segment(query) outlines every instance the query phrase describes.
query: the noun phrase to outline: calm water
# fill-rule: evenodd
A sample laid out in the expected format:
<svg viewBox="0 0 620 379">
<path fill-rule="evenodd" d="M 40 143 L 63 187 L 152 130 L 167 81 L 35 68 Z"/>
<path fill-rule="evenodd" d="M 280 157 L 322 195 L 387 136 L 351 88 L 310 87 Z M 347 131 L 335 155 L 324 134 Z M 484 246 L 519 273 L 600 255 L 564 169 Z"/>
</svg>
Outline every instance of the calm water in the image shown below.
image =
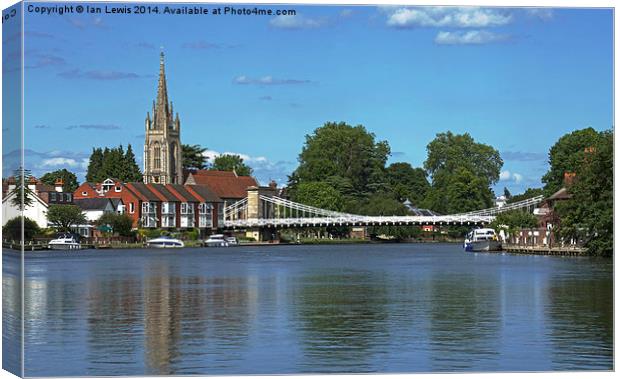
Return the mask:
<svg viewBox="0 0 620 379">
<path fill-rule="evenodd" d="M 456 245 L 369 245 L 251 247 L 223 249 L 135 250 L 30 253 L 26 259 L 25 298 L 25 363 L 27 376 L 143 375 L 364 372 L 535 371 L 548 370 L 613 370 L 613 260 L 465 253 Z M 10 313 L 19 308 L 19 255 L 3 252 L 4 367 L 17 362 L 17 354 L 7 354 L 10 335 L 19 329 L 18 319 Z"/>
</svg>

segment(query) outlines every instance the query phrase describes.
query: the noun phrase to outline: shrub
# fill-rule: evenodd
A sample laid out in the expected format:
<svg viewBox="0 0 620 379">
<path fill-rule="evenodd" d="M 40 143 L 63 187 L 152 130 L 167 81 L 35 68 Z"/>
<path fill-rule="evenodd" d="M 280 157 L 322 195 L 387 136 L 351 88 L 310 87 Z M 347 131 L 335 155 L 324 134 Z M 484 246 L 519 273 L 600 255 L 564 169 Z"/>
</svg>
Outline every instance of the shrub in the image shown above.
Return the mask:
<svg viewBox="0 0 620 379">
<path fill-rule="evenodd" d="M 2 229 L 2 232 L 5 239 L 9 239 L 17 241 L 21 239 L 21 235 L 22 221 L 20 216 L 18 216 L 9 220 Z M 24 240 L 32 240 L 35 234 L 39 233 L 39 228 L 37 224 L 34 220 L 24 217 Z"/>
</svg>

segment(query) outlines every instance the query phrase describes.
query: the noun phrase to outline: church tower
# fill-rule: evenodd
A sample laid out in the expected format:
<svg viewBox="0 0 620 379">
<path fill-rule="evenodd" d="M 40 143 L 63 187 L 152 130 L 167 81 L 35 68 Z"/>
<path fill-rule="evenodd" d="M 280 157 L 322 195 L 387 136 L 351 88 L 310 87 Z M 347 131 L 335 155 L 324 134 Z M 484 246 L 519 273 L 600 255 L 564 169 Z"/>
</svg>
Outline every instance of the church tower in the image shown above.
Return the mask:
<svg viewBox="0 0 620 379">
<path fill-rule="evenodd" d="M 172 102 L 168 101 L 164 62 L 164 53 L 162 52 L 160 58 L 160 69 L 156 102 L 153 103 L 152 116 L 148 111 L 145 123 L 144 164 L 143 183 L 183 184 L 182 159 L 180 135 L 180 122 L 178 113 L 174 116 Z"/>
</svg>

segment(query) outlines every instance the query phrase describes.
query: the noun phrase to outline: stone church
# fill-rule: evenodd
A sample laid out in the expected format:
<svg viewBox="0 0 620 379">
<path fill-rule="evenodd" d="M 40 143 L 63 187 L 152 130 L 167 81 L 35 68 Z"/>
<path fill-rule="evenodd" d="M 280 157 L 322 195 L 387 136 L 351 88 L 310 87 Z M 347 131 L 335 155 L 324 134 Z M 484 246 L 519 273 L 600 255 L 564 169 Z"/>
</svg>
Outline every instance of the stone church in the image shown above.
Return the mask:
<svg viewBox="0 0 620 379">
<path fill-rule="evenodd" d="M 153 103 L 152 116 L 148 111 L 145 123 L 144 164 L 143 183 L 183 184 L 182 153 L 180 134 L 180 122 L 178 113 L 174 115 L 172 102 L 168 101 L 164 61 L 164 53 L 162 52 L 160 58 L 160 69 L 156 102 Z"/>
</svg>

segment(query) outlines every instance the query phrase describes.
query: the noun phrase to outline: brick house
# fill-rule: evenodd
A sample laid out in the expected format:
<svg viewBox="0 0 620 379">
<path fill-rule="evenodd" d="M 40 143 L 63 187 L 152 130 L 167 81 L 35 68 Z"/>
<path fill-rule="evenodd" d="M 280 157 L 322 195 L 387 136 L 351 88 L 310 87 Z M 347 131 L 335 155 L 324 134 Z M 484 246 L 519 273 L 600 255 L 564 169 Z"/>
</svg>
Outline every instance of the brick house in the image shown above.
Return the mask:
<svg viewBox="0 0 620 379">
<path fill-rule="evenodd" d="M 219 226 L 223 217 L 223 201 L 213 191 L 203 186 L 195 186 L 175 184 L 144 183 L 138 182 L 122 183 L 113 179 L 108 179 L 102 183 L 83 183 L 75 192 L 76 199 L 93 198 L 109 198 L 117 201 L 127 215 L 132 218 L 134 227 L 157 228 L 199 228 L 202 234 L 209 234 Z"/>
<path fill-rule="evenodd" d="M 47 211 L 50 205 L 73 205 L 73 193 L 63 191 L 63 184 L 62 180 L 56 181 L 54 187 L 43 182 L 32 176 L 26 185 L 30 191 L 32 199 L 32 205 L 25 207 L 23 215 L 35 221 L 40 228 L 48 228 Z M 20 209 L 11 203 L 14 196 L 12 192 L 16 187 L 15 177 L 10 177 L 2 182 L 2 218 L 3 226 L 9 220 L 21 215 Z"/>
</svg>

